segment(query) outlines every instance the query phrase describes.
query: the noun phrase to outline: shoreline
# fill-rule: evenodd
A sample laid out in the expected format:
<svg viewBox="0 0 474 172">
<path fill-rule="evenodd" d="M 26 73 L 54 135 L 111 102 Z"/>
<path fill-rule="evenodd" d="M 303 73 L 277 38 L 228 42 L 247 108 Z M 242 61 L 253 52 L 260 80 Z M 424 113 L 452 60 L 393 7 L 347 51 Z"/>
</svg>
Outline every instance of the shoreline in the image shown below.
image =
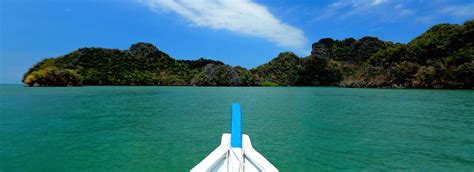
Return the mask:
<svg viewBox="0 0 474 172">
<path fill-rule="evenodd" d="M 77 87 L 188 87 L 211 88 L 311 88 L 315 87 L 326 88 L 339 88 L 360 89 L 389 89 L 412 90 L 474 90 L 474 88 L 423 88 L 401 87 L 354 87 L 332 86 L 202 86 L 180 85 L 93 85 L 71 86 L 26 86 L 23 84 L 0 84 L 0 86 L 18 86 L 30 88 L 65 88 L 72 87 L 70 88 Z"/>
</svg>

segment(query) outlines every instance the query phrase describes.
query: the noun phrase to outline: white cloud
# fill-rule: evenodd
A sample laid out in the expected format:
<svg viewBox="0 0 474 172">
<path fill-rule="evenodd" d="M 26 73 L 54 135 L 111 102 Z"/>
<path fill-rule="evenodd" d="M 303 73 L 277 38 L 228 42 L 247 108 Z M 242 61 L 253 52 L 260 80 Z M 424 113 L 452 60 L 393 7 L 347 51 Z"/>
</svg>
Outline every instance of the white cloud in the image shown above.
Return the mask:
<svg viewBox="0 0 474 172">
<path fill-rule="evenodd" d="M 420 17 L 416 17 L 415 20 L 417 22 L 424 24 L 433 24 L 437 23 L 435 21 L 435 17 L 431 16 L 418 16 Z"/>
<path fill-rule="evenodd" d="M 302 49 L 306 44 L 307 40 L 302 30 L 280 21 L 264 6 L 256 3 L 251 0 L 166 0 L 140 0 L 156 10 L 164 9 L 171 11 L 179 15 L 194 25 L 202 27 L 207 27 L 215 29 L 221 29 L 231 31 L 239 34 L 259 37 L 275 43 L 280 46 L 289 48 Z"/>
<path fill-rule="evenodd" d="M 398 14 L 401 16 L 403 16 L 414 15 L 416 13 L 415 10 L 414 10 L 407 8 L 402 4 L 396 4 L 394 8 L 397 12 L 398 10 Z"/>
<path fill-rule="evenodd" d="M 353 0 L 351 1 L 347 1 L 350 2 L 352 4 L 353 8 L 358 9 L 366 9 L 382 5 L 387 3 L 389 1 L 385 0 Z"/>
<path fill-rule="evenodd" d="M 439 10 L 440 13 L 453 16 L 456 17 L 474 17 L 474 4 L 470 4 L 468 5 L 451 5 L 443 8 Z"/>
<path fill-rule="evenodd" d="M 393 22 L 402 19 L 406 19 L 409 17 L 413 21 L 425 24 L 432 24 L 446 21 L 447 20 L 465 20 L 474 17 L 474 1 L 461 3 L 453 1 L 441 0 L 424 1 L 424 0 L 415 1 L 411 0 L 335 0 L 330 4 L 329 4 L 325 10 L 315 18 L 319 20 L 336 19 L 341 20 L 345 20 L 357 18 L 381 21 L 384 22 Z"/>
<path fill-rule="evenodd" d="M 387 9 L 392 5 L 391 1 L 387 0 L 338 0 L 330 4 L 329 4 L 325 12 L 318 17 L 318 19 L 326 19 L 331 17 L 335 17 L 341 19 L 343 19 L 354 16 L 363 16 L 376 13 L 387 12 Z M 398 11 L 401 13 L 408 14 L 410 10 L 406 9 L 397 9 L 393 10 L 394 8 L 393 6 L 392 11 Z M 384 14 L 385 16 L 388 14 Z"/>
<path fill-rule="evenodd" d="M 373 7 L 374 6 L 380 5 L 388 1 L 384 0 L 373 0 L 372 3 Z"/>
</svg>

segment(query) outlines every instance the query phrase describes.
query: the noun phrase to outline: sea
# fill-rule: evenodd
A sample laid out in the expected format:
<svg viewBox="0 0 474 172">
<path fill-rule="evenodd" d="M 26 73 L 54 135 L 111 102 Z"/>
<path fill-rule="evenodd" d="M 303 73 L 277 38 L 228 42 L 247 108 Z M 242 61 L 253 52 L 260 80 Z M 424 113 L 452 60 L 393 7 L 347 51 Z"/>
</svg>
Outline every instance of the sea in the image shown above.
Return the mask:
<svg viewBox="0 0 474 172">
<path fill-rule="evenodd" d="M 466 171 L 474 171 L 474 90 L 394 89 L 379 89 L 324 87 L 203 87 L 121 86 L 47 87 L 24 87 L 20 85 L 0 85 L 0 172 L 28 171 L 188 171 L 201 161 L 219 145 L 222 134 L 230 132 L 232 103 L 241 103 L 243 133 L 248 134 L 254 148 L 281 171 Z"/>
</svg>

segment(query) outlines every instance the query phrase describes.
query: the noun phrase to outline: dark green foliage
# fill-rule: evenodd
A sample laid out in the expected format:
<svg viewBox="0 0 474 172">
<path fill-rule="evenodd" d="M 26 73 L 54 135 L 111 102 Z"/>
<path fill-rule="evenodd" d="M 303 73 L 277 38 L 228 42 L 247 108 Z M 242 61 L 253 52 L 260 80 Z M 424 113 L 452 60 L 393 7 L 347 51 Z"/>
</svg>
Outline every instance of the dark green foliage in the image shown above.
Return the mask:
<svg viewBox="0 0 474 172">
<path fill-rule="evenodd" d="M 334 40 L 330 38 L 325 38 L 312 45 L 313 49 L 312 51 L 312 55 L 322 59 L 330 59 L 347 62 L 348 63 L 361 63 L 365 61 L 373 54 L 385 48 L 392 43 L 382 41 L 375 37 L 364 37 L 359 40 L 356 40 L 352 38 L 348 38 L 343 40 Z"/>
<path fill-rule="evenodd" d="M 245 86 L 252 86 L 261 85 L 263 85 L 256 81 L 258 80 L 257 79 L 256 76 L 250 72 L 250 71 L 245 68 L 238 66 L 237 66 L 233 68 L 238 74 L 238 75 L 240 78 L 240 84 L 238 85 Z"/>
<path fill-rule="evenodd" d="M 303 71 L 300 75 L 302 85 L 330 85 L 337 84 L 341 86 L 356 87 L 400 87 L 423 88 L 473 88 L 474 34 L 474 20 L 469 20 L 462 25 L 448 24 L 441 24 L 433 27 L 407 44 L 394 44 L 390 42 L 385 42 L 373 37 L 365 37 L 358 40 L 350 38 L 343 40 L 322 39 L 313 45 L 312 57 L 307 58 Z"/>
<path fill-rule="evenodd" d="M 201 59 L 195 60 L 178 60 L 178 61 L 186 64 L 191 68 L 195 69 L 197 68 L 201 68 L 207 65 L 208 64 L 213 64 L 224 65 L 224 63 L 222 62 L 209 59 L 199 58 Z"/>
<path fill-rule="evenodd" d="M 202 58 L 195 60 L 176 60 L 158 49 L 152 44 L 140 42 L 131 46 L 128 50 L 122 50 L 98 48 L 82 48 L 63 56 L 53 59 L 46 59 L 37 64 L 26 73 L 25 73 L 23 81 L 26 86 L 41 85 L 47 86 L 52 85 L 62 86 L 63 85 L 164 85 L 201 85 L 224 86 L 235 86 L 239 85 L 248 86 L 258 84 L 252 74 L 244 68 L 238 67 L 234 68 L 221 62 Z M 68 78 L 67 82 L 62 79 L 66 77 L 66 73 L 74 76 Z M 65 73 L 57 72 L 58 70 L 68 72 Z M 54 72 L 50 71 L 54 68 Z"/>
<path fill-rule="evenodd" d="M 423 88 L 474 88 L 474 20 L 469 20 L 462 25 L 450 24 L 442 24 L 434 26 L 427 31 L 406 44 L 395 43 L 382 41 L 375 37 L 364 37 L 358 40 L 351 38 L 340 40 L 334 40 L 330 38 L 324 38 L 313 44 L 310 56 L 302 58 L 290 52 L 281 53 L 269 62 L 250 70 L 238 66 L 234 67 L 227 65 L 222 62 L 201 58 L 197 60 L 175 60 L 151 44 L 141 42 L 133 45 L 127 50 L 96 48 L 82 48 L 61 57 L 46 59 L 33 66 L 23 77 L 24 84 L 28 86 L 64 86 L 91 85 L 186 85 L 219 86 L 310 86 L 321 85 L 325 86 L 334 85 L 349 87 L 394 87 Z"/>
<path fill-rule="evenodd" d="M 252 69 L 252 73 L 256 75 L 258 80 L 261 82 L 269 82 L 274 83 L 281 86 L 285 86 L 296 85 L 299 77 L 299 74 L 302 69 L 302 59 L 297 56 L 293 53 L 289 52 L 283 52 L 285 53 L 280 53 L 277 57 L 273 59 L 269 62 L 258 67 L 254 69 Z"/>
<path fill-rule="evenodd" d="M 309 56 L 311 57 L 304 58 L 302 64 L 301 70 L 299 70 L 298 76 L 297 85 L 306 86 L 332 85 L 336 85 L 341 79 L 342 68 L 339 62 L 329 59 L 319 58 L 315 56 Z"/>
<path fill-rule="evenodd" d="M 378 66 L 387 67 L 397 62 L 412 60 L 411 56 L 408 51 L 406 45 L 397 43 L 397 44 L 392 45 L 381 51 L 375 52 L 377 53 L 372 54 L 368 61 L 369 64 L 374 66 Z"/>
<path fill-rule="evenodd" d="M 334 46 L 335 45 L 335 41 L 331 38 L 324 38 L 313 44 L 312 46 L 312 50 L 311 54 L 312 56 L 316 56 L 320 58 L 326 59 L 330 58 L 332 53 L 332 49 Z M 352 38 L 344 41 L 346 44 L 353 44 L 351 43 L 356 41 Z"/>
<path fill-rule="evenodd" d="M 341 86 L 360 87 L 399 87 L 422 88 L 474 88 L 472 75 L 474 75 L 472 68 L 474 59 L 473 19 L 463 25 L 447 24 L 441 24 L 433 27 L 407 44 L 395 44 L 387 43 L 386 47 L 372 54 L 367 61 L 360 61 L 365 64 L 354 68 L 355 75 L 345 75 L 340 83 Z"/>
</svg>

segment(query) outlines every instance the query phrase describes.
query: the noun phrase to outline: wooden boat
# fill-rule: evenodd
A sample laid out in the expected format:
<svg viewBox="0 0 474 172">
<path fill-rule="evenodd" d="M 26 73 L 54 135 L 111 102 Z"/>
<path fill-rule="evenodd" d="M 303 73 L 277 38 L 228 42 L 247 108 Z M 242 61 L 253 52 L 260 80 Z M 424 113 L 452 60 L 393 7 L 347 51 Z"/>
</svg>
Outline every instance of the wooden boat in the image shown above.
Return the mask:
<svg viewBox="0 0 474 172">
<path fill-rule="evenodd" d="M 245 134 L 242 134 L 240 105 L 236 103 L 232 103 L 232 118 L 231 133 L 223 133 L 221 140 L 221 144 L 210 154 L 192 169 L 191 172 L 204 172 L 202 171 L 211 172 L 250 172 L 258 171 L 267 172 L 278 172 L 278 169 L 274 167 L 274 166 L 252 147 L 249 136 Z"/>
</svg>

